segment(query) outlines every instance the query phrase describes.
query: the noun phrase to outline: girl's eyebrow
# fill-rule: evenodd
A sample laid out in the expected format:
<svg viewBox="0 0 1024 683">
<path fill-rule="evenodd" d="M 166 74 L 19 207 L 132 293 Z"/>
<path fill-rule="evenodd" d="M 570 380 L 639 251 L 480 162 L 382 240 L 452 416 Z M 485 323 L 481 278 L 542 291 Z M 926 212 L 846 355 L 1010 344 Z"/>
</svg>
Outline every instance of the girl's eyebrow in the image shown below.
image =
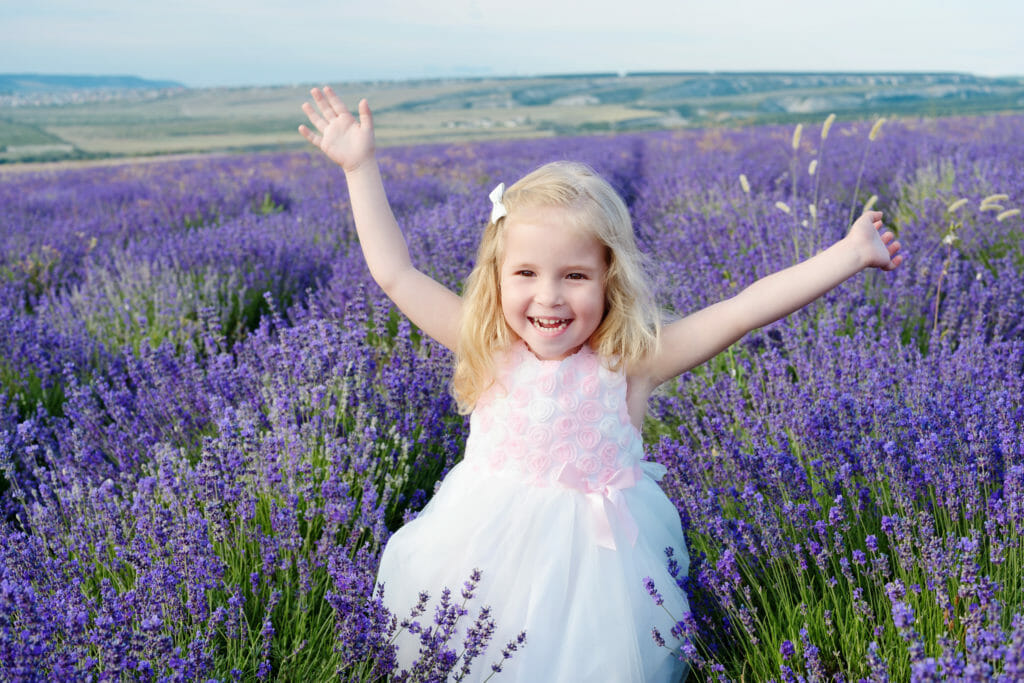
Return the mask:
<svg viewBox="0 0 1024 683">
<path fill-rule="evenodd" d="M 515 261 L 510 260 L 506 260 L 503 266 L 510 268 L 521 268 L 526 267 L 531 268 L 535 268 L 533 262 L 525 260 Z"/>
<path fill-rule="evenodd" d="M 561 265 L 556 270 L 563 271 L 587 271 L 600 270 L 603 264 L 590 264 L 577 263 Z M 527 268 L 537 271 L 538 267 L 533 261 L 522 260 L 524 261 L 508 261 L 506 264 L 507 267 L 516 269 Z"/>
<path fill-rule="evenodd" d="M 601 260 L 593 261 L 569 263 L 564 266 L 565 268 L 582 270 L 587 269 L 600 269 L 605 263 Z"/>
</svg>

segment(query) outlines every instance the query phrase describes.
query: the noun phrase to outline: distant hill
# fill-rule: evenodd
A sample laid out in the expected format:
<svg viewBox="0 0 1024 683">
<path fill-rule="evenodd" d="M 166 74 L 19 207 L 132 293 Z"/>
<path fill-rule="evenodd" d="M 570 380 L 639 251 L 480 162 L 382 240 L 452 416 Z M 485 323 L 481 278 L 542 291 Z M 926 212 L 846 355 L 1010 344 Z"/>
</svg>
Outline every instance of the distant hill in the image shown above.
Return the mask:
<svg viewBox="0 0 1024 683">
<path fill-rule="evenodd" d="M 881 73 L 658 72 L 652 73 L 604 73 L 333 83 L 335 90 L 351 105 L 366 96 L 374 108 L 378 144 L 382 146 L 714 126 L 819 123 L 834 112 L 840 121 L 885 117 L 958 116 L 1024 112 L 1024 76 L 993 78 L 961 73 Z M 306 120 L 299 106 L 309 99 L 309 85 L 191 88 L 173 81 L 154 81 L 131 76 L 76 76 L 0 73 L 0 165 L 22 162 L 297 148 L 309 147 L 295 130 Z"/>
<path fill-rule="evenodd" d="M 519 78 L 493 78 L 461 79 L 456 103 L 448 87 L 435 94 L 424 89 L 424 97 L 403 102 L 398 106 L 405 111 L 426 111 L 465 108 L 610 105 L 619 104 L 658 112 L 661 116 L 677 117 L 701 124 L 731 122 L 787 122 L 797 117 L 842 112 L 863 116 L 900 113 L 938 115 L 1013 110 L 1024 107 L 1024 77 L 993 78 L 953 72 L 924 73 L 882 72 L 875 73 L 761 72 L 632 72 L 625 74 L 589 74 Z M 648 126 L 651 122 L 635 119 L 636 127 Z M 455 81 L 438 81 L 447 85 Z"/>
<path fill-rule="evenodd" d="M 55 91 L 122 90 L 183 88 L 183 84 L 173 81 L 159 80 L 150 80 L 128 75 L 61 75 L 39 74 L 0 74 L 0 93 L 9 95 L 22 94 L 51 93 Z"/>
</svg>

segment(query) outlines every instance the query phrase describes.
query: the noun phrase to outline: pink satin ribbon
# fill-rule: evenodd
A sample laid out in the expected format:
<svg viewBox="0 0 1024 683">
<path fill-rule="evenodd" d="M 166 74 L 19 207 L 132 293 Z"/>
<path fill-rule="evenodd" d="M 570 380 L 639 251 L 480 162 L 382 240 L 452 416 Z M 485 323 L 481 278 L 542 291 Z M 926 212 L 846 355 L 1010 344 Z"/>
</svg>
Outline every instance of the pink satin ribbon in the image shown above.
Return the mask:
<svg viewBox="0 0 1024 683">
<path fill-rule="evenodd" d="M 629 509 L 622 491 L 634 487 L 644 472 L 639 464 L 616 471 L 603 486 L 593 483 L 571 463 L 565 463 L 556 480 L 561 484 L 585 494 L 595 525 L 598 545 L 614 550 L 616 549 L 612 524 L 613 519 L 618 528 L 629 540 L 631 545 L 635 545 L 639 533 L 637 524 Z"/>
</svg>

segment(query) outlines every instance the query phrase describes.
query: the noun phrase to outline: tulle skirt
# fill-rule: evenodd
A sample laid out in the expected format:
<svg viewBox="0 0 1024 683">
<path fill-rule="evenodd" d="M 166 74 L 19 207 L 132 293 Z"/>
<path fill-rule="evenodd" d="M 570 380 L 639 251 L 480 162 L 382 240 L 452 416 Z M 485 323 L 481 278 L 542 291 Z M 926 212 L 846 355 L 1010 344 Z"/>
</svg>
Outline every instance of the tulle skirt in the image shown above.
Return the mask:
<svg viewBox="0 0 1024 683">
<path fill-rule="evenodd" d="M 527 639 L 491 680 L 495 683 L 565 681 L 676 683 L 686 677 L 687 666 L 678 659 L 678 642 L 671 637 L 672 625 L 689 609 L 685 596 L 668 572 L 666 550 L 670 546 L 684 574 L 689 562 L 677 511 L 649 473 L 653 468 L 644 463 L 645 475 L 621 494 L 640 532 L 634 544 L 620 526 L 613 524 L 614 550 L 599 544 L 593 499 L 580 491 L 557 486 L 538 486 L 464 461 L 453 468 L 422 513 L 392 536 L 383 554 L 378 575 L 388 608 L 400 619 L 408 615 L 423 590 L 431 594 L 430 607 L 417 621 L 429 627 L 442 588 L 450 588 L 454 601 L 460 602 L 463 585 L 475 567 L 483 572 L 459 635 L 451 644 L 461 653 L 464 631 L 483 606 L 489 606 L 497 626 L 489 646 L 475 661 L 467 681 L 482 681 L 492 673 L 491 664 L 502 661 L 502 649 L 523 630 Z M 419 655 L 419 637 L 405 632 L 397 638 L 400 668 L 408 668 Z M 643 583 L 651 578 L 665 603 L 658 606 Z M 657 645 L 651 632 L 658 629 L 671 649 Z"/>
</svg>

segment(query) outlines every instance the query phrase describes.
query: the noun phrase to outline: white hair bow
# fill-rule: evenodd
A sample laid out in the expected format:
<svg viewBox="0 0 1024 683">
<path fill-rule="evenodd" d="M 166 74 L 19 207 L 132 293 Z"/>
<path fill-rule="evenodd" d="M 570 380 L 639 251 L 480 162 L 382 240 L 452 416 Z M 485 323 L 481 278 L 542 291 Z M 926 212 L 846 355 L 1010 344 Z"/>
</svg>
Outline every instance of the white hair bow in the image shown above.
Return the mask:
<svg viewBox="0 0 1024 683">
<path fill-rule="evenodd" d="M 503 195 L 505 190 L 505 185 L 502 181 L 490 194 L 489 197 L 492 203 L 491 222 L 495 223 L 501 218 L 507 215 L 507 210 L 505 206 L 502 202 Z"/>
</svg>

